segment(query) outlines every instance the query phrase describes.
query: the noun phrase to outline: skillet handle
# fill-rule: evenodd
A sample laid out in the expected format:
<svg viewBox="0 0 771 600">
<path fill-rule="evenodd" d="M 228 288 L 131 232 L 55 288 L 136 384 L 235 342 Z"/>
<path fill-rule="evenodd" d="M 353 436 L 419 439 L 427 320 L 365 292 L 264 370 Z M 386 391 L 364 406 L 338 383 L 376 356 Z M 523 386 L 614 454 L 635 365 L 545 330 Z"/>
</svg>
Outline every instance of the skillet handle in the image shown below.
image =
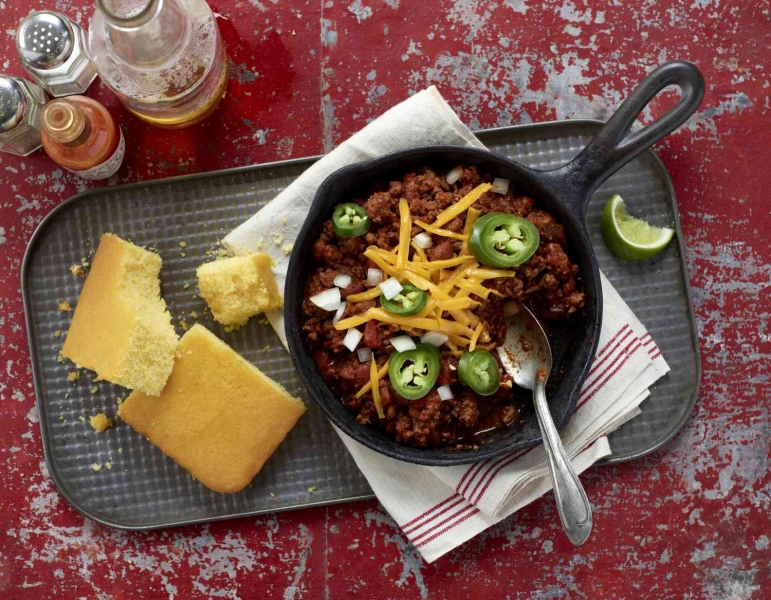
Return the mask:
<svg viewBox="0 0 771 600">
<path fill-rule="evenodd" d="M 705 84 L 702 74 L 694 64 L 683 61 L 670 61 L 656 68 L 639 84 L 578 156 L 566 165 L 555 170 L 541 173 L 566 202 L 574 214 L 582 223 L 591 194 L 609 177 L 639 154 L 679 127 L 696 111 L 704 96 Z M 630 133 L 632 125 L 648 104 L 665 88 L 671 85 L 679 86 L 682 94 L 677 104 L 654 122 L 637 131 Z"/>
</svg>

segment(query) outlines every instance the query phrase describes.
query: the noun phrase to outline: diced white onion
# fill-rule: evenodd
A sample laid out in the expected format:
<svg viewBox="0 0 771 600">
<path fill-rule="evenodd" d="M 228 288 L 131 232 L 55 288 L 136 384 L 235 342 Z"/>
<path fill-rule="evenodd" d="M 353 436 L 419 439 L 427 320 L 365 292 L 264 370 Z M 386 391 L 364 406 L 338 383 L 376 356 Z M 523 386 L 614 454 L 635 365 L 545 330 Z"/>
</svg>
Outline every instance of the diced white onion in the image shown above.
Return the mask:
<svg viewBox="0 0 771 600">
<path fill-rule="evenodd" d="M 325 291 L 310 297 L 310 301 L 320 308 L 329 311 L 336 311 L 340 307 L 341 299 L 340 289 L 336 287 L 325 290 Z"/>
<path fill-rule="evenodd" d="M 385 281 L 380 284 L 380 289 L 382 294 L 385 298 L 389 300 L 395 297 L 401 292 L 403 288 L 399 281 L 392 277 Z"/>
<path fill-rule="evenodd" d="M 338 322 L 341 318 L 346 309 L 347 305 L 347 302 L 342 302 L 339 307 L 334 316 L 332 322 L 334 324 Z"/>
<path fill-rule="evenodd" d="M 426 232 L 421 232 L 412 239 L 416 245 L 422 249 L 430 249 L 433 245 L 433 239 L 431 235 Z"/>
<path fill-rule="evenodd" d="M 457 367 L 455 365 L 451 364 L 449 366 L 450 370 L 455 371 L 457 370 Z"/>
<path fill-rule="evenodd" d="M 437 387 L 437 391 L 441 400 L 444 401 L 452 399 L 454 397 L 451 389 L 449 385 L 445 385 L 438 388 Z"/>
<path fill-rule="evenodd" d="M 345 288 L 349 286 L 352 282 L 352 278 L 348 275 L 342 273 L 337 275 L 333 281 L 334 285 L 340 288 Z"/>
<path fill-rule="evenodd" d="M 437 331 L 430 331 L 421 336 L 421 343 L 435 347 L 439 347 L 443 344 L 448 341 L 449 337 L 448 336 Z"/>
<path fill-rule="evenodd" d="M 370 361 L 372 356 L 372 351 L 369 347 L 358 348 L 357 352 L 358 358 L 361 363 L 365 363 Z"/>
<path fill-rule="evenodd" d="M 496 193 L 503 195 L 507 193 L 510 184 L 509 180 L 500 178 L 495 178 L 492 184 L 490 191 Z"/>
<path fill-rule="evenodd" d="M 462 174 L 462 166 L 457 166 L 450 171 L 446 176 L 446 182 L 451 185 L 457 182 L 460 178 Z"/>
<path fill-rule="evenodd" d="M 371 286 L 375 286 L 379 284 L 383 281 L 383 273 L 380 269 L 376 269 L 370 268 L 367 273 L 367 281 Z"/>
<path fill-rule="evenodd" d="M 346 335 L 343 340 L 343 345 L 347 348 L 352 352 L 356 349 L 363 336 L 362 332 L 354 328 L 352 328 L 347 331 Z"/>
<path fill-rule="evenodd" d="M 519 307 L 517 303 L 513 301 L 510 301 L 503 304 L 503 313 L 504 317 L 507 317 L 515 315 L 519 313 Z"/>
<path fill-rule="evenodd" d="M 389 339 L 394 349 L 398 352 L 403 352 L 416 349 L 416 345 L 413 339 L 406 335 L 394 337 Z"/>
</svg>

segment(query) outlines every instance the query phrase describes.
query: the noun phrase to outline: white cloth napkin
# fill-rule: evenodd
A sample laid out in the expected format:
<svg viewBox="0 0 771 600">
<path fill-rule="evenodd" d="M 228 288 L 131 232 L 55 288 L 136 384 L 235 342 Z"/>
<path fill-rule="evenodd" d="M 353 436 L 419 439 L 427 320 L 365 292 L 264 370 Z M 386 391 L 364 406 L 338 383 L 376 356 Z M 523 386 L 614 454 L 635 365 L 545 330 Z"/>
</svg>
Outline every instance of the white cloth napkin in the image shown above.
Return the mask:
<svg viewBox="0 0 771 600">
<path fill-rule="evenodd" d="M 414 465 L 384 457 L 337 431 L 378 498 L 409 539 L 429 563 L 543 495 L 552 487 L 542 446 L 470 465 L 440 468 Z M 271 202 L 222 241 L 235 254 L 266 251 L 274 258 L 276 280 L 283 289 L 288 261 L 286 244 L 295 240 L 317 188 L 326 176 L 343 166 L 411 146 L 448 144 L 484 147 L 453 112 L 433 86 L 392 108 L 308 169 Z M 563 443 L 578 473 L 612 452 L 606 435 L 640 413 L 639 405 L 648 395 L 648 388 L 669 370 L 652 338 L 603 275 L 604 313 L 598 353 L 577 405 L 577 411 L 562 434 Z M 279 311 L 267 316 L 286 347 L 283 317 Z"/>
</svg>

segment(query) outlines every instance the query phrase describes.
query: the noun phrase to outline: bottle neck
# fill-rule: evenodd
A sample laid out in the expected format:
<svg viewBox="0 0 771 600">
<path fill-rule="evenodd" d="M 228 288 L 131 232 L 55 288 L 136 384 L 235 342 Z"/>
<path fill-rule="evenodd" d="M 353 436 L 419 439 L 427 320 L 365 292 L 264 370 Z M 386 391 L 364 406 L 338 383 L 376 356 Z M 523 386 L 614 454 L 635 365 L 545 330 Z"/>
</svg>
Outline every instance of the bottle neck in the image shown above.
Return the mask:
<svg viewBox="0 0 771 600">
<path fill-rule="evenodd" d="M 127 64 L 139 67 L 157 67 L 175 62 L 187 44 L 191 29 L 189 17 L 176 0 L 97 0 L 97 9 L 103 13 L 109 42 L 116 55 Z"/>
<path fill-rule="evenodd" d="M 75 104 L 64 99 L 58 99 L 50 102 L 44 108 L 41 121 L 41 129 L 52 141 L 70 146 L 81 145 L 88 137 L 92 126 L 89 116 Z"/>
</svg>

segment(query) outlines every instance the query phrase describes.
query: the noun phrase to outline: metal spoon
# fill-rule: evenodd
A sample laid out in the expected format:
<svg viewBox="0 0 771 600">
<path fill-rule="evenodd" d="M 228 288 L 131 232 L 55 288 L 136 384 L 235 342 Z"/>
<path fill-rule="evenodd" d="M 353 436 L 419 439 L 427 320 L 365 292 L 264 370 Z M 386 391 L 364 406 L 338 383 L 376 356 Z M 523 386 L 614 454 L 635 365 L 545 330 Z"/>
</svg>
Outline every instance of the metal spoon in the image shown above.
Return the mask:
<svg viewBox="0 0 771 600">
<path fill-rule="evenodd" d="M 592 528 L 592 511 L 586 494 L 567 456 L 549 411 L 545 393 L 545 385 L 552 367 L 552 359 L 550 347 L 544 331 L 535 317 L 524 305 L 518 305 L 519 311 L 506 319 L 507 333 L 505 343 L 498 350 L 503 367 L 519 386 L 533 391 L 535 408 L 550 468 L 558 512 L 565 532 L 572 543 L 577 546 L 583 544 L 589 536 Z"/>
</svg>

